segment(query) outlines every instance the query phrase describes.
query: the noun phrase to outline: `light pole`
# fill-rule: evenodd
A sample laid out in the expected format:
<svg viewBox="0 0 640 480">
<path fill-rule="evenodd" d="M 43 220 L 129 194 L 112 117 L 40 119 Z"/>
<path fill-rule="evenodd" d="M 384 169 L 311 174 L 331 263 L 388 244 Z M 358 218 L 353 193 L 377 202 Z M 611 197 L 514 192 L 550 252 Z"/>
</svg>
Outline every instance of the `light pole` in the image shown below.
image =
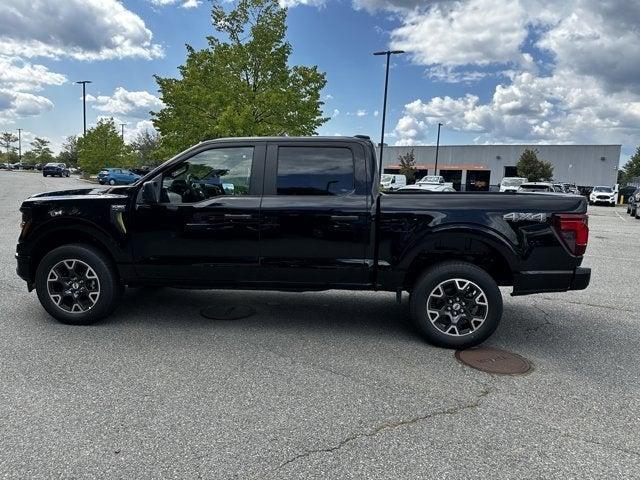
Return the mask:
<svg viewBox="0 0 640 480">
<path fill-rule="evenodd" d="M 21 133 L 22 129 L 20 128 L 17 129 L 19 136 L 18 134 L 19 140 L 19 163 L 21 163 L 21 157 L 22 159 L 21 150 Z"/>
<path fill-rule="evenodd" d="M 127 123 L 120 123 L 121 129 L 121 138 L 124 144 L 124 128 L 126 124 Z"/>
<path fill-rule="evenodd" d="M 438 124 L 437 139 L 436 151 L 435 160 L 435 166 L 434 175 L 438 175 L 437 171 L 438 172 L 437 168 L 438 164 L 439 144 L 440 138 L 440 130 L 442 125 L 443 127 L 443 124 L 439 122 Z"/>
<path fill-rule="evenodd" d="M 390 56 L 396 54 L 401 54 L 406 52 L 399 50 L 395 50 L 393 51 L 384 51 L 374 52 L 373 55 L 378 56 L 386 55 L 386 71 L 385 76 L 384 97 L 383 106 L 382 125 L 379 157 L 379 175 L 382 176 L 383 149 L 384 149 L 385 122 L 386 118 L 386 111 L 388 88 L 389 71 L 390 61 Z"/>
<path fill-rule="evenodd" d="M 82 81 L 77 81 L 76 84 L 82 84 L 83 100 L 83 136 L 86 135 L 86 84 L 91 83 L 93 82 L 88 80 L 84 80 Z"/>
</svg>

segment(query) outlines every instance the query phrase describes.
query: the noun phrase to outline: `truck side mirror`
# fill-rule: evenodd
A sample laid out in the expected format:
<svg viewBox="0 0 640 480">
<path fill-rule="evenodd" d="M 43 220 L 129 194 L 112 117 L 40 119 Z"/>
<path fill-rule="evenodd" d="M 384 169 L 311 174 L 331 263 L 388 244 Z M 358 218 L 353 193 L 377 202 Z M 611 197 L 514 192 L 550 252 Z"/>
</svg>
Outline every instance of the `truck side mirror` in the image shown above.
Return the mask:
<svg viewBox="0 0 640 480">
<path fill-rule="evenodd" d="M 143 203 L 148 204 L 158 204 L 159 200 L 158 190 L 156 182 L 152 181 L 148 181 L 143 184 L 142 193 L 142 199 Z"/>
</svg>

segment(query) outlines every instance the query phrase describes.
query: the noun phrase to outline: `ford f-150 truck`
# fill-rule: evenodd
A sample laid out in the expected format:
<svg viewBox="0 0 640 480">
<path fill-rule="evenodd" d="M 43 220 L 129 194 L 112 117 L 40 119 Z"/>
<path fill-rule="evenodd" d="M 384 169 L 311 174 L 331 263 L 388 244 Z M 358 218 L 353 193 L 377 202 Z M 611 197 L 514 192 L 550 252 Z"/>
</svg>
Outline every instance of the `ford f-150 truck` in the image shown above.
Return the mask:
<svg viewBox="0 0 640 480">
<path fill-rule="evenodd" d="M 106 316 L 117 306 L 125 286 L 174 286 L 199 288 L 296 290 L 371 290 L 410 293 L 410 314 L 419 331 L 433 344 L 460 349 L 480 343 L 496 331 L 503 309 L 500 286 L 512 286 L 512 295 L 585 289 L 590 281 L 590 269 L 580 267 L 588 240 L 586 201 L 582 196 L 531 193 L 435 192 L 381 193 L 374 145 L 365 137 L 272 138 L 231 138 L 202 142 L 163 164 L 132 185 L 107 188 L 91 188 L 36 194 L 22 203 L 22 228 L 17 247 L 17 272 L 36 293 L 44 309 L 62 323 L 90 324 Z"/>
</svg>

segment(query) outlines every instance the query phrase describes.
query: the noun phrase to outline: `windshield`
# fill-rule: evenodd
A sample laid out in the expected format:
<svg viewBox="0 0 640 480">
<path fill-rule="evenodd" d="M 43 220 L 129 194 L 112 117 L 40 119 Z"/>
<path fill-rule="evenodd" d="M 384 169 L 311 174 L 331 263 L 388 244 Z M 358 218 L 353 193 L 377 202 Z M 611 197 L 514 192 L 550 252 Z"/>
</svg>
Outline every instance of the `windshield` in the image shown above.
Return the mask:
<svg viewBox="0 0 640 480">
<path fill-rule="evenodd" d="M 390 174 L 383 174 L 381 178 L 381 182 L 389 182 L 392 180 L 393 176 Z"/>
<path fill-rule="evenodd" d="M 598 187 L 594 187 L 594 192 L 598 192 L 611 193 L 613 192 L 613 189 L 611 187 L 597 186 Z"/>
<path fill-rule="evenodd" d="M 518 186 L 524 183 L 525 183 L 526 179 L 522 178 L 504 178 L 502 182 L 503 187 L 504 186 Z"/>
</svg>

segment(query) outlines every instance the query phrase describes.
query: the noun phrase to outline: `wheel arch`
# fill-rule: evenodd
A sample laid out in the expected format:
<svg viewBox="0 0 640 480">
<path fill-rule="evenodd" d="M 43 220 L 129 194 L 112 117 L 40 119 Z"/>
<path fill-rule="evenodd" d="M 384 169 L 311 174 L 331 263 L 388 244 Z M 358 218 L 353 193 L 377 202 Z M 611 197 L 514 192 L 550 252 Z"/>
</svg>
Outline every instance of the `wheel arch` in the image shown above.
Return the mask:
<svg viewBox="0 0 640 480">
<path fill-rule="evenodd" d="M 104 255 L 112 265 L 117 273 L 118 271 L 117 265 L 123 254 L 122 249 L 112 241 L 107 233 L 87 222 L 79 221 L 75 219 L 72 225 L 62 220 L 54 225 L 49 225 L 32 240 L 32 246 L 30 250 L 29 287 L 32 288 L 36 270 L 43 257 L 49 252 L 63 245 L 76 244 L 86 245 L 95 249 Z"/>
<path fill-rule="evenodd" d="M 518 257 L 514 248 L 504 239 L 494 232 L 474 227 L 459 226 L 434 231 L 427 234 L 409 250 L 402 260 L 400 268 L 406 272 L 403 283 L 405 289 L 410 290 L 414 283 L 425 270 L 435 264 L 447 261 L 462 261 L 471 263 L 483 269 L 495 280 L 498 285 L 507 286 L 513 285 L 513 272 L 517 271 Z"/>
</svg>

